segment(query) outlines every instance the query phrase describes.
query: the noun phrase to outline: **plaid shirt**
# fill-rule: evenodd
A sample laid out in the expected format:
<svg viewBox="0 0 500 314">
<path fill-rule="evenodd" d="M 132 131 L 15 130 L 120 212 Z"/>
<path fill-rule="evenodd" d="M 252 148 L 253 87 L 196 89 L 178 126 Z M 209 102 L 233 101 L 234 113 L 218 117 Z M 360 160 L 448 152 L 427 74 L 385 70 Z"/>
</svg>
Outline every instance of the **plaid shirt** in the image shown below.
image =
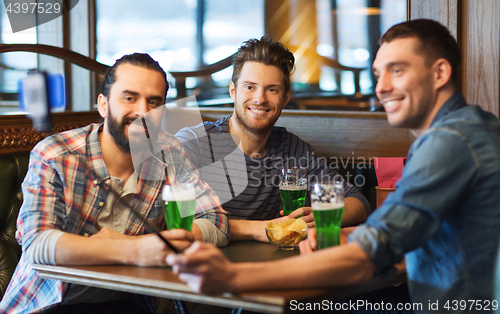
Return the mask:
<svg viewBox="0 0 500 314">
<path fill-rule="evenodd" d="M 107 181 L 110 177 L 103 159 L 98 136 L 101 125 L 93 124 L 86 127 L 56 134 L 40 142 L 31 152 L 29 169 L 22 186 L 24 199 L 18 218 L 16 237 L 24 252 L 40 232 L 49 229 L 57 229 L 66 232 L 80 235 L 97 233 L 97 217 L 101 208 L 108 196 Z M 5 295 L 0 303 L 0 313 L 32 313 L 62 301 L 67 284 L 57 280 L 42 279 L 26 260 L 23 253 Z M 229 231 L 226 213 L 222 208 L 214 192 L 205 184 L 200 181 L 180 143 L 174 138 L 163 134 L 160 139 L 165 154 L 169 177 L 180 177 L 184 173 L 190 173 L 189 179 L 196 183 L 196 210 L 195 217 L 208 219 L 229 237 Z M 131 205 L 152 223 L 163 229 L 165 224 L 160 190 L 165 181 L 165 173 L 163 163 L 159 163 L 151 157 L 152 161 L 145 161 L 139 172 L 138 193 Z M 149 232 L 140 220 L 131 213 L 124 233 L 130 235 L 141 235 Z"/>
</svg>

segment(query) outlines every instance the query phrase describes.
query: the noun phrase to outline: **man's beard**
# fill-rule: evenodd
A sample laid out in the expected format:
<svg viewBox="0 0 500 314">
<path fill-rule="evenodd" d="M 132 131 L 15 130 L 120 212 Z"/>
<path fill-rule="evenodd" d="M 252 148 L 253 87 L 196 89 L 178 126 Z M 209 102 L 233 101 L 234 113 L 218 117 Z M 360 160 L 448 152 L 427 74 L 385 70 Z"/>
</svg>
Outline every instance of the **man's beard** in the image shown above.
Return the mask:
<svg viewBox="0 0 500 314">
<path fill-rule="evenodd" d="M 120 123 L 112 114 L 108 104 L 108 113 L 109 115 L 107 120 L 107 124 L 110 134 L 113 138 L 116 144 L 126 153 L 130 153 L 130 146 L 128 137 L 125 131 L 125 126 L 133 122 L 137 118 L 129 118 L 125 117 Z"/>
<path fill-rule="evenodd" d="M 274 119 L 269 119 L 266 124 L 261 125 L 257 125 L 253 124 L 249 121 L 245 115 L 245 110 L 247 109 L 241 106 L 240 107 L 240 108 L 234 111 L 234 115 L 238 122 L 246 128 L 246 130 L 256 135 L 267 134 L 274 126 L 280 115 L 279 115 Z"/>
</svg>

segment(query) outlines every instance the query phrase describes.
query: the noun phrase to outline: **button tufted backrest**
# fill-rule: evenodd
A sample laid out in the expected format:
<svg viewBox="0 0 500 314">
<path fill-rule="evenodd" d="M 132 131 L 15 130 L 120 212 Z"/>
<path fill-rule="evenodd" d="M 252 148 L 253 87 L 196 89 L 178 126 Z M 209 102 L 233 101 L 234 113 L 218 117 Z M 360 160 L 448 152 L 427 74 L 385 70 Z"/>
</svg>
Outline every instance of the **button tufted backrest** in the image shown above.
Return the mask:
<svg viewBox="0 0 500 314">
<path fill-rule="evenodd" d="M 26 174 L 29 160 L 29 152 L 14 152 L 16 153 L 1 154 L 0 157 L 0 299 L 2 298 L 21 255 L 21 248 L 15 239 L 16 223 L 17 218 L 22 201 L 21 184 Z"/>
</svg>

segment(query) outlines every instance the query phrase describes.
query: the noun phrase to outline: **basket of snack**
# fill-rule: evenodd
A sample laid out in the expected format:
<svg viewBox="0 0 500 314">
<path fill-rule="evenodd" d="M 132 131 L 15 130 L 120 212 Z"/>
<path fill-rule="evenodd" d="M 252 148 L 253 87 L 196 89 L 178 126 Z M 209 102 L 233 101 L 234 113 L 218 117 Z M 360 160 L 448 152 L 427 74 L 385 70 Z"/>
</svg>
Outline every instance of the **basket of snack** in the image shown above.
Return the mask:
<svg viewBox="0 0 500 314">
<path fill-rule="evenodd" d="M 280 222 L 268 222 L 266 229 L 266 234 L 268 238 L 271 243 L 278 246 L 284 250 L 292 250 L 298 248 L 298 243 L 307 237 L 307 233 L 308 229 L 306 222 L 302 219 L 291 219 Z"/>
</svg>

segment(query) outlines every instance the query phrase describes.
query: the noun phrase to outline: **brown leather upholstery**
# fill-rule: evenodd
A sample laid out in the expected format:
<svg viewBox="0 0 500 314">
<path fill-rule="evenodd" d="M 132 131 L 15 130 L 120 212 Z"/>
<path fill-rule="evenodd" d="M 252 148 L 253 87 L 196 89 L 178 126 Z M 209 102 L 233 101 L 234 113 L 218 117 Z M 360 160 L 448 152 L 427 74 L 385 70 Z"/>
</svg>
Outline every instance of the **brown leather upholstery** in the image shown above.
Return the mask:
<svg viewBox="0 0 500 314">
<path fill-rule="evenodd" d="M 15 239 L 16 223 L 17 218 L 22 201 L 21 184 L 26 174 L 29 160 L 29 152 L 18 152 L 0 155 L 0 299 L 2 298 L 21 255 L 21 248 Z"/>
</svg>

